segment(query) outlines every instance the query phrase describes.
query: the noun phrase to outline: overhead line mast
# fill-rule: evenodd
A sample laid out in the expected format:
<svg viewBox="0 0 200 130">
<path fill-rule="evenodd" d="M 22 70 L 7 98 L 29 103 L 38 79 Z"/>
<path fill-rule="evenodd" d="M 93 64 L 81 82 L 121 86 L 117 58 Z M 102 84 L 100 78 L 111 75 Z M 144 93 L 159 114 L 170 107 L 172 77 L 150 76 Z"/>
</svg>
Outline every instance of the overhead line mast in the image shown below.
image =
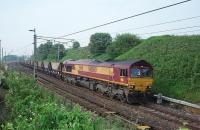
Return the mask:
<svg viewBox="0 0 200 130">
<path fill-rule="evenodd" d="M 35 28 L 32 30 L 28 30 L 34 32 L 33 38 L 34 36 L 34 43 L 33 41 L 34 47 L 34 66 L 33 64 L 34 70 L 33 68 L 34 79 L 36 79 L 36 57 L 37 53 L 36 55 L 37 44 L 37 40 L 36 29 Z"/>
</svg>

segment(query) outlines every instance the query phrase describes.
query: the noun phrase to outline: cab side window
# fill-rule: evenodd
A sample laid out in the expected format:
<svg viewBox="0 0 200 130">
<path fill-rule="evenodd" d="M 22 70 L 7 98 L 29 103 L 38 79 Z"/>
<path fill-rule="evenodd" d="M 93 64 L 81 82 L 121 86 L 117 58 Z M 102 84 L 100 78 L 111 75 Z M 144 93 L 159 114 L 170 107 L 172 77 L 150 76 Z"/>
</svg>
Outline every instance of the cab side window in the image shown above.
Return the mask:
<svg viewBox="0 0 200 130">
<path fill-rule="evenodd" d="M 128 72 L 127 69 L 120 69 L 120 76 L 124 76 L 127 77 L 128 76 Z"/>
<path fill-rule="evenodd" d="M 72 66 L 66 66 L 66 71 L 68 72 L 72 72 Z"/>
</svg>

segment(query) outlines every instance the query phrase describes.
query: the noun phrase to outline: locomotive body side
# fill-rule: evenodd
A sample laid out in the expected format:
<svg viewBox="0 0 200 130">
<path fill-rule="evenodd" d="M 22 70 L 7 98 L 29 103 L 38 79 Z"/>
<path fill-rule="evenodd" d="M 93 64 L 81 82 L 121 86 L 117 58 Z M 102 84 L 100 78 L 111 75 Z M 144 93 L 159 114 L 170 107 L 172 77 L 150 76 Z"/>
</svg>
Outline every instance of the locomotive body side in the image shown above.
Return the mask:
<svg viewBox="0 0 200 130">
<path fill-rule="evenodd" d="M 153 81 L 152 75 L 150 74 L 146 76 L 139 75 L 133 76 L 135 75 L 131 73 L 132 69 L 138 69 L 137 72 L 137 73 L 141 73 L 140 70 L 144 69 L 148 69 L 145 71 L 151 71 L 152 73 L 152 66 L 145 61 L 141 60 L 143 61 L 138 61 L 137 64 L 135 64 L 131 66 L 127 62 L 127 65 L 121 65 L 118 63 L 100 63 L 96 62 L 96 63 L 83 62 L 75 61 L 64 63 L 65 68 L 63 72 L 66 73 L 74 75 L 86 77 L 111 83 L 119 85 L 125 86 L 131 89 L 135 88 L 137 92 L 138 91 L 145 91 L 149 87 L 152 85 Z"/>
<path fill-rule="evenodd" d="M 89 61 L 68 61 L 64 63 L 64 65 L 65 69 L 64 69 L 63 73 L 67 74 L 68 77 L 73 76 L 72 80 L 76 81 L 77 77 L 82 78 L 86 78 L 86 79 L 91 81 L 96 84 L 99 84 L 100 82 L 104 82 L 104 87 L 99 87 L 99 89 L 101 89 L 107 93 L 111 88 L 111 91 L 115 91 L 114 95 L 122 95 L 120 96 L 126 95 L 126 97 L 131 97 L 132 99 L 133 95 L 142 96 L 151 88 L 153 82 L 152 71 L 153 69 L 151 65 L 147 62 L 143 60 L 129 61 L 128 63 L 127 61 L 123 62 L 99 62 L 93 61 L 87 60 Z"/>
</svg>

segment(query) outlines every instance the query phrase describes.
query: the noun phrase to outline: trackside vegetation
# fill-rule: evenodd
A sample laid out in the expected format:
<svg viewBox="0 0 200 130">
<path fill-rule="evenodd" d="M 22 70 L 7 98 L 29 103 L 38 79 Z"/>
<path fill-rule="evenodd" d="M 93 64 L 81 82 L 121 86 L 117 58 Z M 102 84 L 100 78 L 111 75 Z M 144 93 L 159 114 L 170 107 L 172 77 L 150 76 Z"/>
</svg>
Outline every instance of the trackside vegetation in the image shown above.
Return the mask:
<svg viewBox="0 0 200 130">
<path fill-rule="evenodd" d="M 115 130 L 119 129 L 120 130 L 124 130 L 126 129 L 120 121 L 116 120 L 113 122 L 100 117 L 96 116 L 90 112 L 83 111 L 78 105 L 70 106 L 70 107 L 63 103 L 63 101 L 57 96 L 38 85 L 36 83 L 32 78 L 33 77 L 28 77 L 22 74 L 17 73 L 9 72 L 6 77 L 6 82 L 9 88 L 9 91 L 5 99 L 6 100 L 6 104 L 10 111 L 9 115 L 9 119 L 6 120 L 0 127 L 0 129 L 5 130 L 48 130 L 52 129 L 57 130 L 100 130 L 104 129 Z"/>
</svg>

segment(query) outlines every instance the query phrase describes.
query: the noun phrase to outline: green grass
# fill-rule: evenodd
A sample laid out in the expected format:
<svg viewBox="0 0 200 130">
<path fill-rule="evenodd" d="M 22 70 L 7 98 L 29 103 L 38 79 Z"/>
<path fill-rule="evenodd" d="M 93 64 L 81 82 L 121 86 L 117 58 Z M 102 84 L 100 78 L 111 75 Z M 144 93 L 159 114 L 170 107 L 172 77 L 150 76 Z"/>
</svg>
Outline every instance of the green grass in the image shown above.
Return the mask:
<svg viewBox="0 0 200 130">
<path fill-rule="evenodd" d="M 111 57 L 106 53 L 104 54 L 102 54 L 97 56 L 93 56 L 92 58 L 100 61 L 106 61 L 111 59 Z"/>
<path fill-rule="evenodd" d="M 154 91 L 158 93 L 159 91 L 165 95 L 186 100 L 198 103 L 200 102 L 200 36 L 196 36 L 163 36 L 153 37 L 143 41 L 142 43 L 124 54 L 116 58 L 116 60 L 139 59 L 144 59 L 148 61 L 153 64 L 154 70 L 154 76 L 155 80 L 154 87 Z"/>
</svg>

